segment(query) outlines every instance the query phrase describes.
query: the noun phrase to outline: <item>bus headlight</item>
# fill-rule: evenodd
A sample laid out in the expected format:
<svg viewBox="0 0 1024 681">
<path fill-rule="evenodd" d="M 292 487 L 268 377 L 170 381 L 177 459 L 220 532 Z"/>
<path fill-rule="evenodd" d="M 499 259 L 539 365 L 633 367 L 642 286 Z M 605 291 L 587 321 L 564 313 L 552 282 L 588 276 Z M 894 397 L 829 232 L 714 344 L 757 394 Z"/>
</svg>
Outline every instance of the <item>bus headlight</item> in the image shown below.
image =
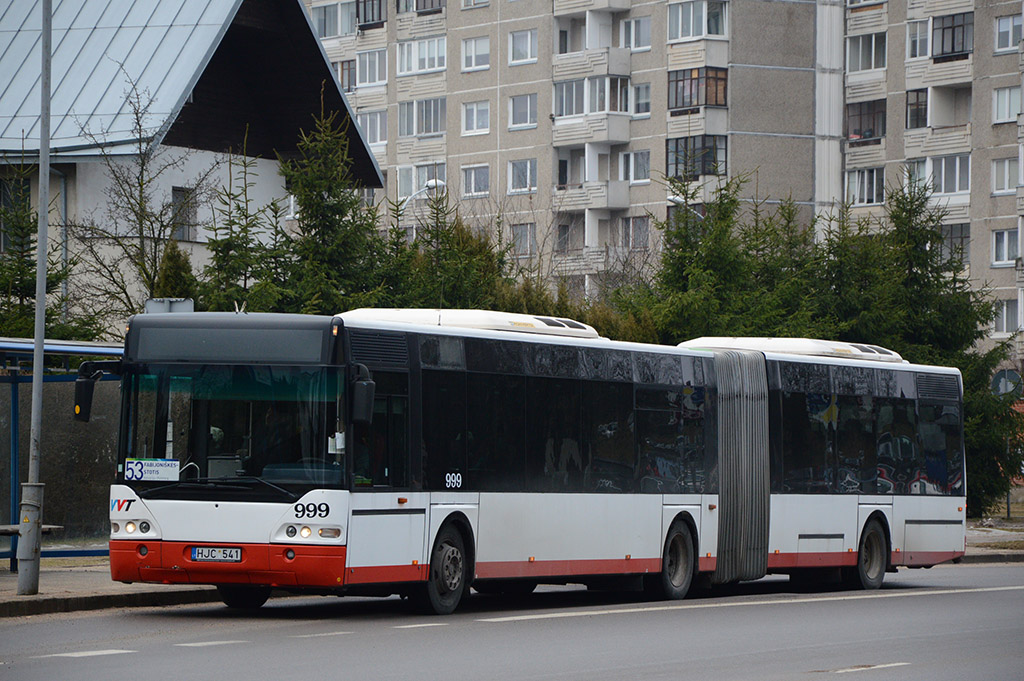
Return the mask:
<svg viewBox="0 0 1024 681">
<path fill-rule="evenodd" d="M 296 536 L 297 532 L 297 530 L 295 526 L 288 526 L 286 529 L 286 535 L 290 538 L 292 538 Z"/>
<path fill-rule="evenodd" d="M 309 538 L 312 533 L 311 529 L 307 526 L 303 526 L 300 531 L 300 536 L 303 538 Z"/>
<path fill-rule="evenodd" d="M 340 528 L 332 527 L 326 528 L 320 528 L 318 531 L 319 536 L 323 538 L 335 539 L 340 537 L 341 533 Z"/>
<path fill-rule="evenodd" d="M 132 521 L 130 521 L 125 524 L 125 528 L 126 532 L 130 534 L 136 532 L 136 524 Z"/>
</svg>

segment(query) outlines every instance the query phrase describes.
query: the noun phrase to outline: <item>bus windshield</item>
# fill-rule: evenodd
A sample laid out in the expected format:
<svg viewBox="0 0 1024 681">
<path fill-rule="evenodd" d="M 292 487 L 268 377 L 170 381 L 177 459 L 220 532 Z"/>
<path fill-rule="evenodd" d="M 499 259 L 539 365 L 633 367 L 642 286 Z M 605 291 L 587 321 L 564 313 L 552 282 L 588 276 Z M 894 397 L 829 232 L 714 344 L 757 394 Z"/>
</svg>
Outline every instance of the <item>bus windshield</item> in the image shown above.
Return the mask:
<svg viewBox="0 0 1024 681">
<path fill-rule="evenodd" d="M 183 483 L 221 483 L 226 490 L 232 482 L 252 481 L 296 493 L 316 487 L 341 487 L 345 479 L 343 385 L 339 367 L 194 365 L 147 365 L 130 366 L 124 378 L 123 422 L 119 478 L 143 490 Z"/>
</svg>

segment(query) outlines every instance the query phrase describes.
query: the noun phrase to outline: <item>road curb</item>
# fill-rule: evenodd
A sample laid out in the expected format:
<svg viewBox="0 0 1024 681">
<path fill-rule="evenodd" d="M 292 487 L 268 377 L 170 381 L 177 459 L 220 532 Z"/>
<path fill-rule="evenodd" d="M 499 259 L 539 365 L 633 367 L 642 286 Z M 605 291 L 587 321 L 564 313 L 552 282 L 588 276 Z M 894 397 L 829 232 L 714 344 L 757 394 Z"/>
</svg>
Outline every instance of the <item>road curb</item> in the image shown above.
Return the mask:
<svg viewBox="0 0 1024 681">
<path fill-rule="evenodd" d="M 963 564 L 1009 563 L 1024 562 L 1024 551 L 1017 551 L 1013 552 L 999 552 L 966 554 L 959 562 Z"/>
<path fill-rule="evenodd" d="M 151 591 L 135 593 L 113 594 L 98 594 L 75 596 L 26 596 L 21 599 L 0 602 L 0 618 L 114 608 L 166 606 L 211 602 L 221 600 L 214 588 L 182 590 L 159 592 Z"/>
</svg>

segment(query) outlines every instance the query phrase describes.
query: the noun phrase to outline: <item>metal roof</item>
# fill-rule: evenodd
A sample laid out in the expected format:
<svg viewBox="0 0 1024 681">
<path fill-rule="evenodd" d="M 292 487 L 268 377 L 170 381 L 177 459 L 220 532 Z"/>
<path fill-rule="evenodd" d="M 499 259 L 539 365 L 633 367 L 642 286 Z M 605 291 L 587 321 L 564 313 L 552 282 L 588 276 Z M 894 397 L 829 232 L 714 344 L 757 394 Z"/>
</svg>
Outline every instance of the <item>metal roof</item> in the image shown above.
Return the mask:
<svg viewBox="0 0 1024 681">
<path fill-rule="evenodd" d="M 54 0 L 52 41 L 51 116 L 51 152 L 56 159 L 108 154 L 137 154 L 140 139 L 220 152 L 239 149 L 248 129 L 249 154 L 270 158 L 295 156 L 299 129 L 309 129 L 322 104 L 327 112 L 338 111 L 352 120 L 350 148 L 354 176 L 366 186 L 383 186 L 379 167 L 363 137 L 300 0 Z M 0 157 L 24 155 L 30 161 L 39 154 L 42 0 L 0 0 Z M 191 101 L 198 83 L 203 95 L 220 92 L 220 100 Z M 138 121 L 129 96 L 134 88 L 144 106 Z"/>
<path fill-rule="evenodd" d="M 179 111 L 243 0 L 151 0 L 131 3 L 120 0 L 55 0 L 53 16 L 52 104 L 51 144 L 55 153 L 107 144 L 122 144 L 159 135 Z M 40 86 L 41 0 L 0 0 L 0 73 L 12 75 L 0 80 L 0 151 L 38 150 L 40 125 Z M 137 125 L 127 96 L 133 85 L 148 103 Z"/>
</svg>

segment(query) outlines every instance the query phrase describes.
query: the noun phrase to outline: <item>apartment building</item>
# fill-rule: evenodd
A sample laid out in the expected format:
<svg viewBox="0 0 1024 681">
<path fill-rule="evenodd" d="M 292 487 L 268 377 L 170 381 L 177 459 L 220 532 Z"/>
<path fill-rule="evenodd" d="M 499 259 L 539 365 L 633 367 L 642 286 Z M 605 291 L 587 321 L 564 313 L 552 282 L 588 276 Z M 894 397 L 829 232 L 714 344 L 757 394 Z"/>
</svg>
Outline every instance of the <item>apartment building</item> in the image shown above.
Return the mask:
<svg viewBox="0 0 1024 681">
<path fill-rule="evenodd" d="M 723 176 L 747 175 L 746 196 L 771 200 L 791 198 L 810 216 L 849 200 L 858 216 L 880 213 L 886 185 L 898 182 L 905 168 L 935 184 L 935 201 L 947 208 L 947 245 L 963 248 L 973 282 L 992 288 L 1001 305 L 992 337 L 1003 337 L 1020 327 L 1019 224 L 1024 207 L 1020 178 L 1021 2 L 958 0 L 685 0 L 451 0 L 307 0 L 313 23 L 385 176 L 387 196 L 408 203 L 403 219 L 411 233 L 429 187 L 444 185 L 469 221 L 504 233 L 519 256 L 589 292 L 624 260 L 656 256 L 659 236 L 650 223 L 675 209 L 665 176 L 692 179 L 705 197 Z"/>
</svg>

